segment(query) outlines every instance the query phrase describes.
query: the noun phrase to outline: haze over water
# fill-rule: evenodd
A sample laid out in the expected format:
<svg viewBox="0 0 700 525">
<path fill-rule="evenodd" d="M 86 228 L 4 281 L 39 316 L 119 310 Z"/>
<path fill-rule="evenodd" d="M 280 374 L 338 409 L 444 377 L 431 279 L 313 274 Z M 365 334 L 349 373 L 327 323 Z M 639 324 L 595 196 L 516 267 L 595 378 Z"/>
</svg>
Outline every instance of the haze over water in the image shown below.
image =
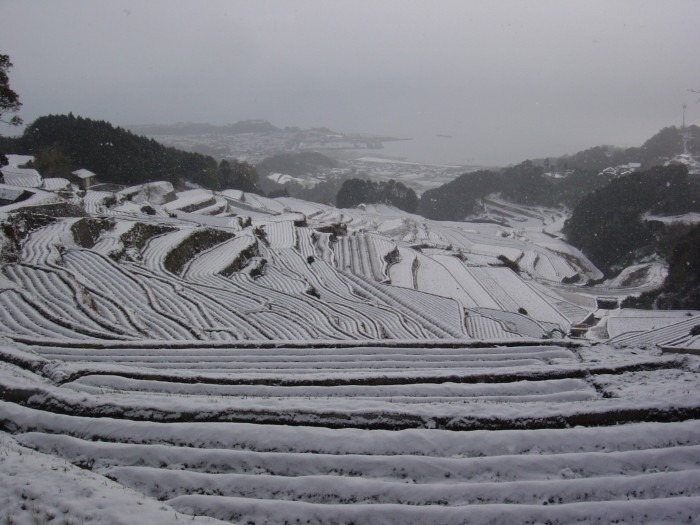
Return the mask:
<svg viewBox="0 0 700 525">
<path fill-rule="evenodd" d="M 562 155 L 600 144 L 638 145 L 664 126 L 681 124 L 681 104 L 688 104 L 687 122 L 698 123 L 700 107 L 690 89 L 700 89 L 700 30 L 700 3 L 696 0 L 655 1 L 649 0 L 524 1 L 400 0 L 360 1 L 284 0 L 245 1 L 125 0 L 98 2 L 91 0 L 4 0 L 0 5 L 0 50 L 12 59 L 11 82 L 24 104 L 21 114 L 27 124 L 40 115 L 66 113 L 107 120 L 117 125 L 187 122 L 231 123 L 245 119 L 266 119 L 279 126 L 326 127 L 343 132 L 359 132 L 414 138 L 412 142 L 389 144 L 384 153 L 418 161 L 466 164 L 508 164 L 531 158 Z"/>
</svg>

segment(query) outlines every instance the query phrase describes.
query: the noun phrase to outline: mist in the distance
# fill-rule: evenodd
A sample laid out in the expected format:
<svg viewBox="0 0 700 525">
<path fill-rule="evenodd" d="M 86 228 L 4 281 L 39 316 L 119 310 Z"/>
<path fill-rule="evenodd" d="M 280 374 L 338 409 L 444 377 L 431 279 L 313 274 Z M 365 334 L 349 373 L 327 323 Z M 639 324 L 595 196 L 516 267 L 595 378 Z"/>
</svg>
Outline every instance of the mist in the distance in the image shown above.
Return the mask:
<svg viewBox="0 0 700 525">
<path fill-rule="evenodd" d="M 700 88 L 700 30 L 700 3 L 693 0 L 662 2 L 632 0 L 559 2 L 550 0 L 489 2 L 384 0 L 380 1 L 223 1 L 189 2 L 174 0 L 93 2 L 89 0 L 53 1 L 4 0 L 1 4 L 0 50 L 12 59 L 11 82 L 24 104 L 21 115 L 28 122 L 41 115 L 72 112 L 77 115 L 108 120 L 118 125 L 185 122 L 231 123 L 246 118 L 264 118 L 279 126 L 325 126 L 335 129 L 416 138 L 412 142 L 389 144 L 387 151 L 415 160 L 449 163 L 490 164 L 571 153 L 598 144 L 637 145 L 664 126 L 680 124 L 682 103 L 688 103 L 687 119 L 691 124 L 700 120 L 700 105 L 689 89 Z"/>
</svg>

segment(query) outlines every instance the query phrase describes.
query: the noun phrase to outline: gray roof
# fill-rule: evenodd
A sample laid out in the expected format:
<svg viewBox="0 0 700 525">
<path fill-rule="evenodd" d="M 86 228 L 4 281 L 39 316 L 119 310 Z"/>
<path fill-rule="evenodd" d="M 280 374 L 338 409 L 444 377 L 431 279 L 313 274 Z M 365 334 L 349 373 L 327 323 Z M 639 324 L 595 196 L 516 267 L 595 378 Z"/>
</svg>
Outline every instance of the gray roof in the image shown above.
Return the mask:
<svg viewBox="0 0 700 525">
<path fill-rule="evenodd" d="M 80 169 L 73 171 L 72 174 L 82 179 L 85 179 L 96 176 L 96 174 L 86 169 Z"/>
</svg>

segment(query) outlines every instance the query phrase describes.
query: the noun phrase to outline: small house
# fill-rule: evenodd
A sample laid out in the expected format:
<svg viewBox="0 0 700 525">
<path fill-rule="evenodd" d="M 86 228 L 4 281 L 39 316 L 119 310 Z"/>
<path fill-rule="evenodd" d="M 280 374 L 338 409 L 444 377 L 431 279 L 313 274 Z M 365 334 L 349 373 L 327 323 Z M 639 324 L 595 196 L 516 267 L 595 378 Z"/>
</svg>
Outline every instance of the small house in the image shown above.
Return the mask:
<svg viewBox="0 0 700 525">
<path fill-rule="evenodd" d="M 85 189 L 96 184 L 96 174 L 86 169 L 79 169 L 72 172 L 70 178 L 71 182 L 78 185 L 80 189 Z"/>
</svg>

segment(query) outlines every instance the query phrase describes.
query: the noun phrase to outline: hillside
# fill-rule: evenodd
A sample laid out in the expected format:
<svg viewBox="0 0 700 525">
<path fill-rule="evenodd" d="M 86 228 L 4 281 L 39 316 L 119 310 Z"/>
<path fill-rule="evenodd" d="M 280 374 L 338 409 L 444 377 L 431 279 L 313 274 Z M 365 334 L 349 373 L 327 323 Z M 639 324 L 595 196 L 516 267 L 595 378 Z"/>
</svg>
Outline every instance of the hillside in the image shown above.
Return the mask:
<svg viewBox="0 0 700 525">
<path fill-rule="evenodd" d="M 688 176 L 687 167 L 680 165 L 672 165 L 667 167 L 657 167 L 642 173 L 633 174 L 613 180 L 610 184 L 584 197 L 574 209 L 564 228 L 568 240 L 580 249 L 609 276 L 616 275 L 635 262 L 654 258 L 666 261 L 669 266 L 669 273 L 662 288 L 646 294 L 639 301 L 631 300 L 626 304 L 662 308 L 700 308 L 700 273 L 697 268 L 698 252 L 693 248 L 698 228 L 684 222 L 667 221 L 664 217 L 684 217 L 700 211 L 700 181 Z"/>
<path fill-rule="evenodd" d="M 463 174 L 452 181 L 424 193 L 418 209 L 420 214 L 429 218 L 445 220 L 461 220 L 478 211 L 479 199 L 496 192 L 514 202 L 527 205 L 560 206 L 574 207 L 587 195 L 609 184 L 615 174 L 632 171 L 646 171 L 654 167 L 669 164 L 692 163 L 691 170 L 697 170 L 693 156 L 700 157 L 700 126 L 688 126 L 684 130 L 676 127 L 665 128 L 645 142 L 641 147 L 624 149 L 607 146 L 598 146 L 570 155 L 552 159 L 529 160 L 500 170 L 484 170 Z"/>
<path fill-rule="evenodd" d="M 561 177 L 555 177 L 542 166 L 538 166 L 529 160 L 517 165 L 500 170 L 481 170 L 464 174 L 438 188 L 430 189 L 423 194 L 417 212 L 430 219 L 458 221 L 481 213 L 480 200 L 494 193 L 500 194 L 512 202 L 529 206 L 573 207 L 587 194 L 607 184 L 611 179 L 609 175 L 586 171 L 576 171 Z"/>
<path fill-rule="evenodd" d="M 484 222 L 436 222 L 383 205 L 341 209 L 289 198 L 270 199 L 237 190 L 187 190 L 163 199 L 167 182 L 114 192 L 75 189 L 21 167 L 28 159 L 12 156 L 7 181 L 32 193 L 26 200 L 1 206 L 0 333 L 0 503 L 17 524 L 65 516 L 74 521 L 130 522 L 122 509 L 139 507 L 141 523 L 189 522 L 412 523 L 525 523 L 692 522 L 700 509 L 699 358 L 660 351 L 698 352 L 700 311 L 650 312 L 598 309 L 596 302 L 657 288 L 660 274 L 654 264 L 635 269 L 635 279 L 603 287 L 583 286 L 603 274 L 579 252 L 560 239 L 565 215 L 553 208 L 520 206 L 493 197 L 483 201 Z M 588 339 L 569 337 L 572 330 L 587 335 Z"/>
<path fill-rule="evenodd" d="M 623 148 L 611 146 L 596 146 L 571 155 L 567 155 L 554 159 L 549 159 L 549 164 L 563 170 L 569 169 L 576 170 L 600 171 L 608 167 L 634 163 L 640 163 L 643 170 L 664 164 L 678 155 L 686 153 L 700 158 L 700 127 L 691 124 L 684 129 L 673 126 L 664 128 L 647 140 L 640 147 Z"/>
<path fill-rule="evenodd" d="M 41 116 L 28 126 L 20 137 L 13 139 L 5 139 L 2 144 L 7 153 L 19 153 L 35 156 L 35 167 L 46 177 L 68 177 L 71 171 L 80 168 L 88 169 L 97 174 L 100 182 L 127 185 L 164 180 L 178 186 L 186 180 L 210 189 L 234 188 L 249 191 L 257 191 L 255 184 L 257 177 L 252 166 L 228 160 L 223 166 L 210 156 L 187 152 L 163 146 L 154 140 L 139 136 L 109 123 L 70 115 Z"/>
</svg>

